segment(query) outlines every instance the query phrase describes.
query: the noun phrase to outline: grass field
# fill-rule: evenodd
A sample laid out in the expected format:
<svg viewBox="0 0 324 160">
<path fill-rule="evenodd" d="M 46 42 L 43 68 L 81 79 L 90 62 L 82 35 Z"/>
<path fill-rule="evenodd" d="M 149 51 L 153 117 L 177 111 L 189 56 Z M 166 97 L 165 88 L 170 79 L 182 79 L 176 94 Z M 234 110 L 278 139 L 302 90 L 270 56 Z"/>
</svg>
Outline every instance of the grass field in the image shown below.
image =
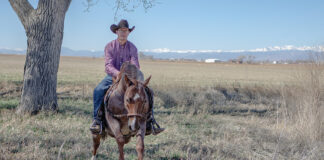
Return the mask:
<svg viewBox="0 0 324 160">
<path fill-rule="evenodd" d="M 141 69 L 145 75 L 153 75 L 152 84 L 159 85 L 167 85 L 171 84 L 191 86 L 208 86 L 218 84 L 231 84 L 235 83 L 246 84 L 276 84 L 291 83 L 294 79 L 295 72 L 301 72 L 301 66 L 294 64 L 276 64 L 278 65 L 268 64 L 261 65 L 247 64 L 242 65 L 234 64 L 212 64 L 192 62 L 180 62 L 158 61 L 141 61 Z M 104 70 L 104 62 L 103 58 L 91 58 L 69 57 L 61 57 L 61 59 L 58 76 L 58 83 L 85 83 L 83 82 L 94 84 L 98 83 L 105 75 Z M 0 55 L 1 61 L 0 76 L 2 81 L 21 81 L 22 79 L 23 69 L 25 58 L 24 56 L 10 55 Z"/>
<path fill-rule="evenodd" d="M 291 64 L 286 65 L 282 64 L 275 65 L 269 64 L 260 65 L 236 64 L 211 64 L 192 62 L 140 61 L 141 69 L 146 76 L 152 75 L 150 85 L 155 92 L 155 117 L 162 126 L 166 128 L 165 132 L 157 136 L 145 136 L 145 159 L 158 159 L 162 160 L 171 159 L 177 160 L 184 159 L 324 159 L 324 121 L 322 73 L 323 68 L 321 64 L 314 69 L 311 65 Z M 25 56 L 0 54 L 0 159 L 90 159 L 92 142 L 89 129 L 92 113 L 92 91 L 105 75 L 104 70 L 104 60 L 99 58 L 61 57 L 58 79 L 59 113 L 41 113 L 35 116 L 19 115 L 15 114 L 15 109 L 19 102 Z M 114 139 L 109 138 L 100 145 L 98 159 L 118 159 L 118 149 Z M 125 146 L 125 159 L 137 159 L 134 139 Z M 62 149 L 59 157 L 60 147 Z"/>
</svg>

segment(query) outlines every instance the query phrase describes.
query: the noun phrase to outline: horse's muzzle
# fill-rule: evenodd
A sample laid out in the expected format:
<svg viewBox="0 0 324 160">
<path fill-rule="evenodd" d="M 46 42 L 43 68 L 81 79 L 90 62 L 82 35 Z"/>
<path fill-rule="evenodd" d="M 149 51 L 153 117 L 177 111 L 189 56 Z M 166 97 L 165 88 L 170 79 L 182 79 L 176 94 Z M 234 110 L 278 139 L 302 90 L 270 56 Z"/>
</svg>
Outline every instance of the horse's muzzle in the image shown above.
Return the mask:
<svg viewBox="0 0 324 160">
<path fill-rule="evenodd" d="M 134 132 L 135 131 L 139 128 L 139 126 L 136 119 L 138 118 L 136 116 L 132 118 L 129 118 L 128 123 L 129 129 Z"/>
</svg>

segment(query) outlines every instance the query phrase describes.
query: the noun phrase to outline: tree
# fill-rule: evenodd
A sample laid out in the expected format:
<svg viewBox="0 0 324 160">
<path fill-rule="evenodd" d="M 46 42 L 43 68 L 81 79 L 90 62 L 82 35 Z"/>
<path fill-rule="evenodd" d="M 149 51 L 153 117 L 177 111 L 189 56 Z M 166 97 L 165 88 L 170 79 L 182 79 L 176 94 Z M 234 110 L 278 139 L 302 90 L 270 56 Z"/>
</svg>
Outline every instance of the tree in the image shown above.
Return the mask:
<svg viewBox="0 0 324 160">
<path fill-rule="evenodd" d="M 39 0 L 36 10 L 27 0 L 9 0 L 10 3 L 24 27 L 27 38 L 27 48 L 26 59 L 24 69 L 22 92 L 20 102 L 17 111 L 19 113 L 37 114 L 40 110 L 49 111 L 54 111 L 58 110 L 56 87 L 57 87 L 57 75 L 59 64 L 61 48 L 63 37 L 64 23 L 65 15 L 70 5 L 71 0 Z M 121 8 L 125 8 L 128 4 L 123 0 L 116 0 L 116 13 Z M 152 6 L 152 0 L 137 0 L 143 3 L 144 8 Z M 90 7 L 93 1 L 91 0 L 87 0 L 88 8 Z"/>
<path fill-rule="evenodd" d="M 246 57 L 247 56 L 241 55 L 237 58 L 237 62 L 236 63 L 242 64 L 244 60 Z"/>
<path fill-rule="evenodd" d="M 56 89 L 57 83 L 57 75 L 59 64 L 60 54 L 63 36 L 64 22 L 65 14 L 72 0 L 39 0 L 37 8 L 35 10 L 27 0 L 9 0 L 12 7 L 18 16 L 21 22 L 24 27 L 27 38 L 27 48 L 26 59 L 24 67 L 24 71 L 22 92 L 19 106 L 18 107 L 18 112 L 21 113 L 27 112 L 35 115 L 40 110 L 58 110 Z"/>
<path fill-rule="evenodd" d="M 256 57 L 252 55 L 248 55 L 247 58 L 246 63 L 250 64 L 254 63 L 254 61 Z"/>
<path fill-rule="evenodd" d="M 143 59 L 144 61 L 144 59 L 153 60 L 154 59 L 152 55 L 146 55 L 142 52 L 139 52 L 139 56 L 138 54 L 139 59 Z"/>
</svg>

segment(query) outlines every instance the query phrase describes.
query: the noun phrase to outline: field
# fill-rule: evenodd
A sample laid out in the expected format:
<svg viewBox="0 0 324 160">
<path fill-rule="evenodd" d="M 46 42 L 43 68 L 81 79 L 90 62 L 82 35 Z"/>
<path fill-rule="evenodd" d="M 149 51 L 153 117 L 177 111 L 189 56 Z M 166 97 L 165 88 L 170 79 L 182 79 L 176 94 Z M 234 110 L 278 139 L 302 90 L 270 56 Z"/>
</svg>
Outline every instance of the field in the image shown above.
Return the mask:
<svg viewBox="0 0 324 160">
<path fill-rule="evenodd" d="M 323 73 L 324 67 L 319 64 L 276 64 L 210 64 L 194 62 L 141 61 L 141 69 L 146 77 L 152 75 L 151 81 L 149 85 L 155 92 L 155 116 L 157 120 L 167 130 L 157 136 L 145 136 L 145 159 L 173 160 L 188 159 L 324 159 L 324 140 Z M 19 102 L 25 56 L 0 54 L 0 159 L 90 159 L 92 143 L 89 127 L 92 120 L 92 91 L 105 75 L 104 70 L 104 60 L 99 58 L 61 57 L 58 78 L 58 97 L 59 109 L 58 113 L 43 113 L 33 116 L 15 114 L 15 110 Z M 118 149 L 114 139 L 108 137 L 101 145 L 98 151 L 98 159 L 118 159 Z M 125 145 L 125 159 L 137 159 L 134 138 L 129 144 Z"/>
</svg>

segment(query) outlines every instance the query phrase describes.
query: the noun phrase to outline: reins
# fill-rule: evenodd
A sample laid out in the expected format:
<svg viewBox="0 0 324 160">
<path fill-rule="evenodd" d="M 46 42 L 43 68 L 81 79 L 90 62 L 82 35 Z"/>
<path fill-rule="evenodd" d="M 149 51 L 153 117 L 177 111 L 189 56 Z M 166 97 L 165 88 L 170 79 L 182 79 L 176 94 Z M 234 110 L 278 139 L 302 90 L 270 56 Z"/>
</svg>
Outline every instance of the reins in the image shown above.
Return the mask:
<svg viewBox="0 0 324 160">
<path fill-rule="evenodd" d="M 131 117 L 135 117 L 133 116 L 146 119 L 147 117 L 150 113 L 150 110 L 148 113 L 140 114 L 135 114 L 137 113 L 133 114 L 115 114 L 108 109 L 106 111 L 113 117 L 118 119 L 121 118 L 127 117 L 127 118 Z M 142 107 L 144 107 L 145 103 L 144 104 L 143 102 Z M 109 101 L 109 98 L 108 99 Z"/>
</svg>

